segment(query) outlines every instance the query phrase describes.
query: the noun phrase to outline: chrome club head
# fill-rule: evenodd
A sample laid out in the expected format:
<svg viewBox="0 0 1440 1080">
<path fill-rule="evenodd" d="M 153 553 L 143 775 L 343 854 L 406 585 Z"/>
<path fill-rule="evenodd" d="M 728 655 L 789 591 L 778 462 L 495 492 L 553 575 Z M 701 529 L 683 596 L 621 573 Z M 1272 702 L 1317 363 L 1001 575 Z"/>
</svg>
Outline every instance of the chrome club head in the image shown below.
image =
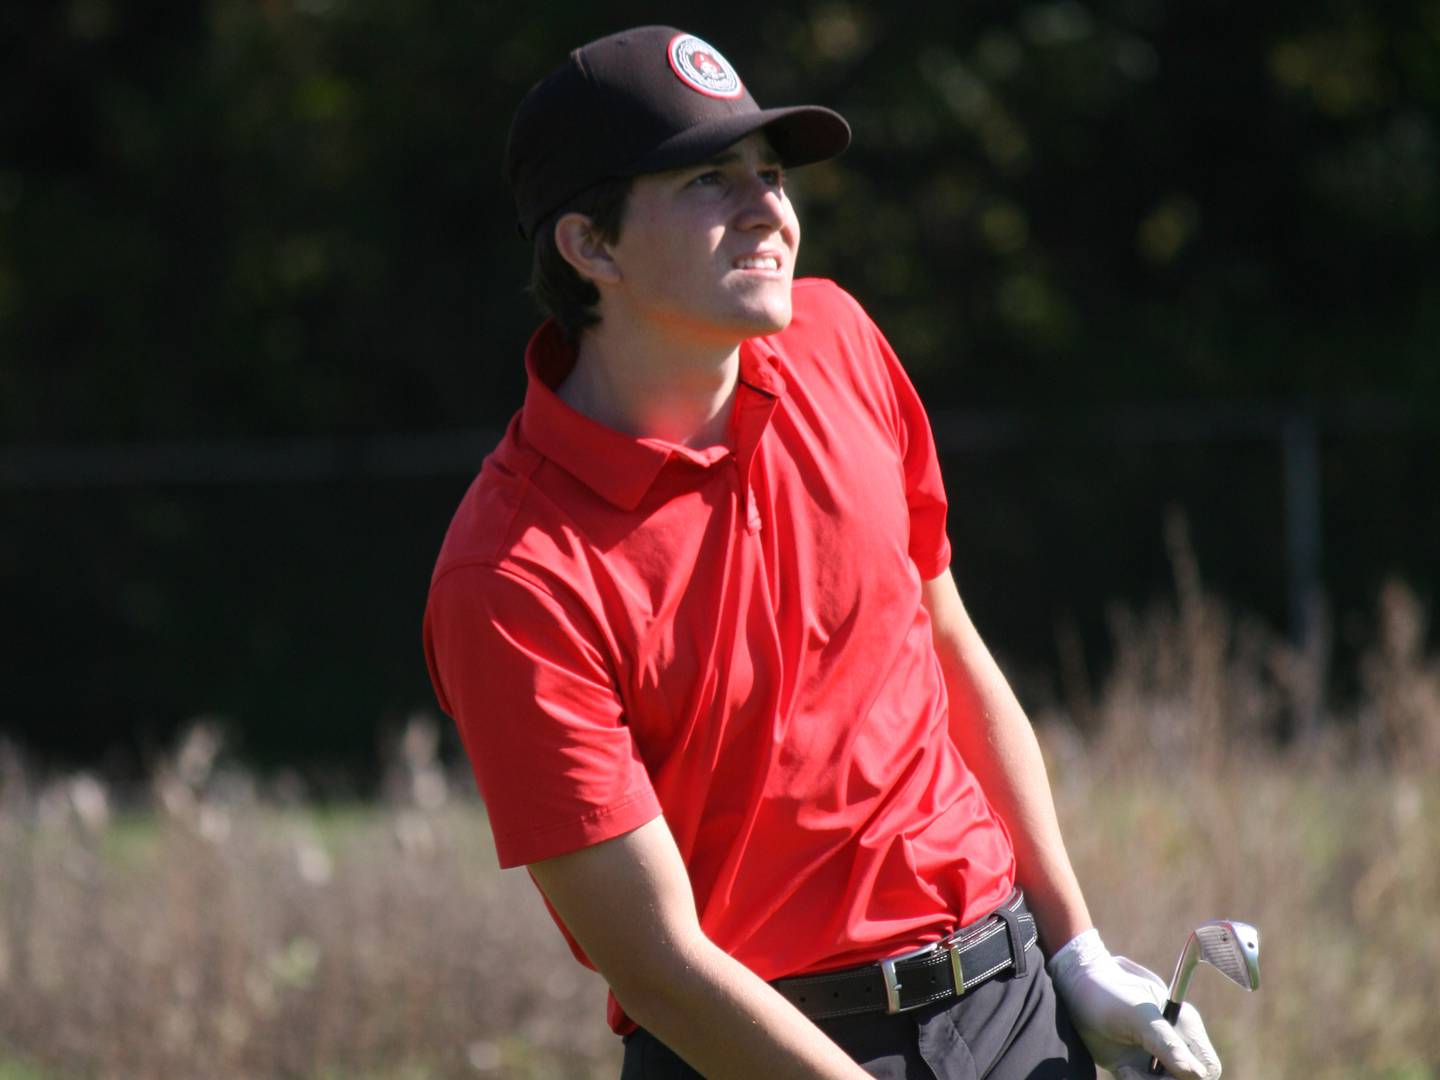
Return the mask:
<svg viewBox="0 0 1440 1080">
<path fill-rule="evenodd" d="M 1195 968 L 1200 963 L 1209 964 L 1248 992 L 1259 988 L 1259 934 L 1257 929 L 1249 924 L 1234 920 L 1212 920 L 1194 929 L 1189 936 L 1173 975 L 1163 1016 L 1167 1022 L 1175 1023 Z M 1150 1075 L 1159 1076 L 1164 1072 L 1160 1059 L 1152 1057 L 1149 1071 Z"/>
<path fill-rule="evenodd" d="M 1171 981 L 1169 996 L 1173 1002 L 1184 1001 L 1190 979 L 1198 962 L 1214 967 L 1246 991 L 1258 990 L 1260 984 L 1259 961 L 1259 934 L 1256 928 L 1247 923 L 1234 920 L 1213 920 L 1198 927 L 1190 934 Z"/>
</svg>

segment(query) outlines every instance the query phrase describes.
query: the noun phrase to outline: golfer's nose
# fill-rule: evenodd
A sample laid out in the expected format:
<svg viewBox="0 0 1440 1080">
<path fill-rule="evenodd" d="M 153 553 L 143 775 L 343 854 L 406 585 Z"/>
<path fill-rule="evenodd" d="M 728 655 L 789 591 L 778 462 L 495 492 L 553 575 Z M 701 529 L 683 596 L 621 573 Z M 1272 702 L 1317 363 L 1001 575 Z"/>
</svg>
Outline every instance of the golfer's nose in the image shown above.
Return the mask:
<svg viewBox="0 0 1440 1080">
<path fill-rule="evenodd" d="M 781 228 L 787 220 L 786 199 L 782 188 L 774 180 L 771 172 L 767 170 L 751 175 L 747 183 L 746 197 L 742 212 L 742 226 L 749 228 L 763 227 L 773 230 Z"/>
</svg>

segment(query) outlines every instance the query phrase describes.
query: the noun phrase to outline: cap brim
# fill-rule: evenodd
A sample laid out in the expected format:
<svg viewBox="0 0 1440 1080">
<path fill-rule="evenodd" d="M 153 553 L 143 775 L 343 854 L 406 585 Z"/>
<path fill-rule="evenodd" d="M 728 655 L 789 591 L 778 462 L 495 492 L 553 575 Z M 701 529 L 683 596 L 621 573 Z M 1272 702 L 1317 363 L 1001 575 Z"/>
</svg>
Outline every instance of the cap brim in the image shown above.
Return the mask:
<svg viewBox="0 0 1440 1080">
<path fill-rule="evenodd" d="M 761 110 L 718 118 L 693 125 L 658 146 L 626 168 L 623 174 L 632 175 L 669 170 L 702 162 L 756 131 L 764 129 L 781 161 L 787 167 L 807 165 L 835 157 L 848 147 L 851 137 L 850 125 L 837 113 L 821 106 L 794 106 Z"/>
</svg>

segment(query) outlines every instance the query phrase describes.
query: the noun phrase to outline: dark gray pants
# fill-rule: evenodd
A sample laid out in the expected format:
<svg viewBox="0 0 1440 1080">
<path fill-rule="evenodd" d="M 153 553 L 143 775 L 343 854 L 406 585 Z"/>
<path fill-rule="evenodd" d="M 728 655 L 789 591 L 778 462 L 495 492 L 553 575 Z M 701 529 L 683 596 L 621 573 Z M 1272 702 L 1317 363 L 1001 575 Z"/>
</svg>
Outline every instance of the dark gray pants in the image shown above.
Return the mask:
<svg viewBox="0 0 1440 1080">
<path fill-rule="evenodd" d="M 972 990 L 965 997 L 899 1014 L 878 1013 L 816 1021 L 817 1025 L 873 1077 L 890 1080 L 1095 1080 L 1095 1066 L 1054 995 L 1053 985 L 1034 952 L 1026 975 L 1017 979 L 1008 972 Z M 701 1075 L 643 1029 L 626 1038 L 622 1080 L 693 1080 Z"/>
</svg>

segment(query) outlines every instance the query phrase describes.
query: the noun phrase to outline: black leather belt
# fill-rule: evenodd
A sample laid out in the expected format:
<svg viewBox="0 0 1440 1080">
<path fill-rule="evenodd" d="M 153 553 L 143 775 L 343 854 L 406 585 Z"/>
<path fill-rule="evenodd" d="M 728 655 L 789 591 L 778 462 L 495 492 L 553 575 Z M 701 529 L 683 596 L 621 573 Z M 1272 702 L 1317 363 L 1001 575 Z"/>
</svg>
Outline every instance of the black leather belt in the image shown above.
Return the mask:
<svg viewBox="0 0 1440 1080">
<path fill-rule="evenodd" d="M 777 990 L 812 1020 L 879 1011 L 896 1013 L 962 995 L 1012 967 L 1018 977 L 1027 973 L 1027 952 L 1037 943 L 1037 930 L 1018 888 L 1001 908 L 982 921 L 956 931 L 943 940 L 875 963 L 837 971 L 782 979 L 773 983 Z"/>
</svg>

